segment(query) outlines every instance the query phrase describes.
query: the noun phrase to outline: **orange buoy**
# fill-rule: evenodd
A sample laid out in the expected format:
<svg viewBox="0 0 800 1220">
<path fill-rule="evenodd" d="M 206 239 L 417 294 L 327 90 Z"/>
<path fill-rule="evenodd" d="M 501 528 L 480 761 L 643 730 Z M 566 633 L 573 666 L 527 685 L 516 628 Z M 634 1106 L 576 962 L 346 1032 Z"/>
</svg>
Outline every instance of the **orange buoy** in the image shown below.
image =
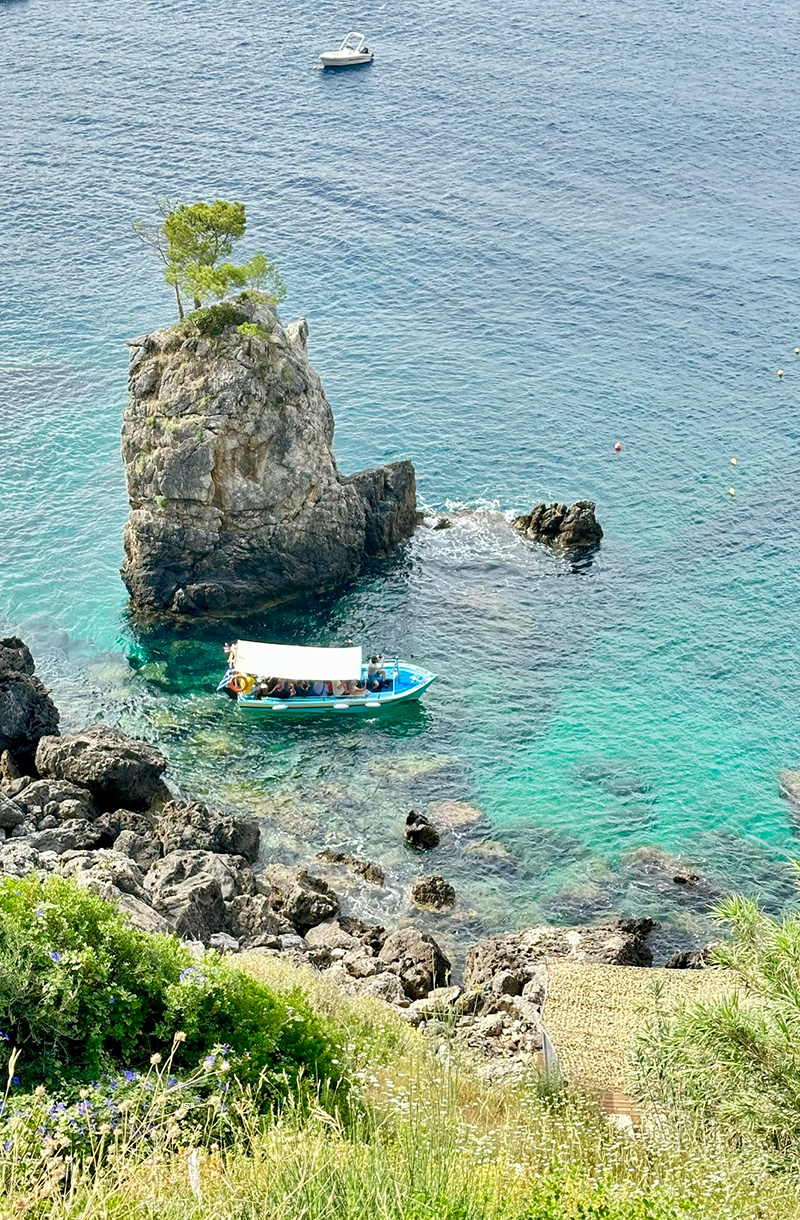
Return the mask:
<svg viewBox="0 0 800 1220">
<path fill-rule="evenodd" d="M 622 450 L 622 446 L 621 442 L 617 441 L 614 446 L 614 448 L 616 452 L 620 452 Z"/>
</svg>

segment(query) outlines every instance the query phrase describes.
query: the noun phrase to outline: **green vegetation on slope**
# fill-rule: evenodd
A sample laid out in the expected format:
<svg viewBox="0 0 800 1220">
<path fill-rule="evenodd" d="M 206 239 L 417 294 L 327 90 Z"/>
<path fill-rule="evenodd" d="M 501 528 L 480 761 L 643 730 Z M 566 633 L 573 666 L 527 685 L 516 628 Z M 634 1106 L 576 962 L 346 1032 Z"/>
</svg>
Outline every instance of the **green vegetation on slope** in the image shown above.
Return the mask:
<svg viewBox="0 0 800 1220">
<path fill-rule="evenodd" d="M 715 950 L 716 961 L 730 970 L 737 986 L 732 994 L 655 1021 L 639 1044 L 636 1063 L 644 1092 L 651 1102 L 678 1120 L 681 1114 L 690 1113 L 726 1133 L 742 1146 L 757 1146 L 780 1162 L 797 1164 L 800 1154 L 800 914 L 793 912 L 780 921 L 767 916 L 753 900 L 731 897 L 718 907 L 717 916 L 731 937 Z"/>
</svg>

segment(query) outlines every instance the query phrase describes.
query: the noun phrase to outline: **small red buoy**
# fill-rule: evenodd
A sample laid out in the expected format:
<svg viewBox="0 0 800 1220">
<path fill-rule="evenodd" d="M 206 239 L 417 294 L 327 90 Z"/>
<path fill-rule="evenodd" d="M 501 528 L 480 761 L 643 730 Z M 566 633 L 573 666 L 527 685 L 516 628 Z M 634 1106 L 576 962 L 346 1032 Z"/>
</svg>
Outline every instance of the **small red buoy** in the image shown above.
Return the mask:
<svg viewBox="0 0 800 1220">
<path fill-rule="evenodd" d="M 620 452 L 622 450 L 622 446 L 621 442 L 617 441 L 615 444 L 614 448 L 616 452 Z"/>
</svg>

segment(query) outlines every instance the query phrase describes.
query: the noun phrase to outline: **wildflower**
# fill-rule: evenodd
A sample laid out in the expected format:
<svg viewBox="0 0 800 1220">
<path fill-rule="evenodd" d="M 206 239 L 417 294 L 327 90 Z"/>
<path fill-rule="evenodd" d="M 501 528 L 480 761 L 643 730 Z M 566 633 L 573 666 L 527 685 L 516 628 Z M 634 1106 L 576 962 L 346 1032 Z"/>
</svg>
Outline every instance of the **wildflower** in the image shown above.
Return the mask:
<svg viewBox="0 0 800 1220">
<path fill-rule="evenodd" d="M 54 951 L 50 951 L 50 957 L 54 963 L 58 963 L 62 960 L 60 952 Z"/>
<path fill-rule="evenodd" d="M 115 996 L 110 996 L 109 1001 L 110 1005 L 114 1005 L 115 1003 Z"/>
<path fill-rule="evenodd" d="M 36 911 L 36 918 L 40 920 L 44 918 L 45 913 L 43 908 L 39 907 Z"/>
<path fill-rule="evenodd" d="M 207 1056 L 203 1062 L 203 1066 L 208 1070 L 212 1070 L 214 1068 L 216 1061 L 216 1055 L 211 1055 Z"/>
<path fill-rule="evenodd" d="M 13 1147 L 13 1139 L 7 1139 L 4 1144 L 4 1151 L 9 1152 Z"/>
<path fill-rule="evenodd" d="M 38 1097 L 44 1096 L 46 1092 L 44 1085 L 38 1085 L 34 1091 L 34 1095 Z"/>
<path fill-rule="evenodd" d="M 81 1089 L 79 1095 L 81 1099 L 86 1100 L 89 1096 L 89 1090 L 85 1089 Z"/>
<path fill-rule="evenodd" d="M 9 1035 L 4 1032 L 0 1031 L 0 1041 L 4 1041 L 8 1042 L 9 1040 Z"/>
<path fill-rule="evenodd" d="M 124 1079 L 128 1082 L 132 1082 L 136 1080 L 136 1073 L 129 1069 L 124 1071 Z"/>
<path fill-rule="evenodd" d="M 20 1080 L 19 1076 L 14 1075 L 12 1078 L 12 1084 L 14 1085 L 18 1085 L 20 1084 Z"/>
<path fill-rule="evenodd" d="M 160 1063 L 162 1059 L 161 1053 L 157 1053 L 152 1054 L 150 1058 L 150 1064 L 154 1066 Z"/>
<path fill-rule="evenodd" d="M 187 1037 L 185 1032 L 181 1030 L 176 1032 L 174 1036 L 174 1043 L 181 1043 L 185 1042 Z"/>
</svg>

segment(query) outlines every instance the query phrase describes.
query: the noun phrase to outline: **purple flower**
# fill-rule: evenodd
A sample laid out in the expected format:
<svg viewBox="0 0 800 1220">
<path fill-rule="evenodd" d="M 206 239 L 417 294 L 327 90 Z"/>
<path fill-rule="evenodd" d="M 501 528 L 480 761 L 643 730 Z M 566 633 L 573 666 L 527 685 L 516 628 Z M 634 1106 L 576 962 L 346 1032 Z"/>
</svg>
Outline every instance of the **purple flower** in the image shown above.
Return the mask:
<svg viewBox="0 0 800 1220">
<path fill-rule="evenodd" d="M 4 1148 L 6 1152 L 10 1151 L 13 1147 L 13 1140 L 10 1139 L 5 1141 Z"/>
<path fill-rule="evenodd" d="M 115 997 L 113 996 L 111 996 L 109 1000 L 110 1004 L 113 1005 L 115 1004 Z"/>
<path fill-rule="evenodd" d="M 204 1061 L 203 1065 L 206 1069 L 211 1070 L 215 1066 L 216 1060 L 216 1055 L 209 1055 Z"/>
<path fill-rule="evenodd" d="M 50 956 L 54 963 L 59 963 L 61 960 L 61 954 L 56 951 L 51 951 Z"/>
<path fill-rule="evenodd" d="M 126 1070 L 124 1073 L 124 1077 L 127 1082 L 131 1082 L 135 1081 L 137 1077 L 135 1072 L 131 1070 Z"/>
<path fill-rule="evenodd" d="M 4 1041 L 8 1042 L 9 1040 L 9 1035 L 4 1032 L 0 1031 L 0 1041 Z"/>
<path fill-rule="evenodd" d="M 19 1085 L 20 1081 L 20 1079 L 17 1075 L 12 1078 L 12 1084 L 15 1085 Z"/>
<path fill-rule="evenodd" d="M 40 920 L 44 918 L 45 913 L 43 908 L 39 907 L 36 911 L 36 918 Z"/>
</svg>

